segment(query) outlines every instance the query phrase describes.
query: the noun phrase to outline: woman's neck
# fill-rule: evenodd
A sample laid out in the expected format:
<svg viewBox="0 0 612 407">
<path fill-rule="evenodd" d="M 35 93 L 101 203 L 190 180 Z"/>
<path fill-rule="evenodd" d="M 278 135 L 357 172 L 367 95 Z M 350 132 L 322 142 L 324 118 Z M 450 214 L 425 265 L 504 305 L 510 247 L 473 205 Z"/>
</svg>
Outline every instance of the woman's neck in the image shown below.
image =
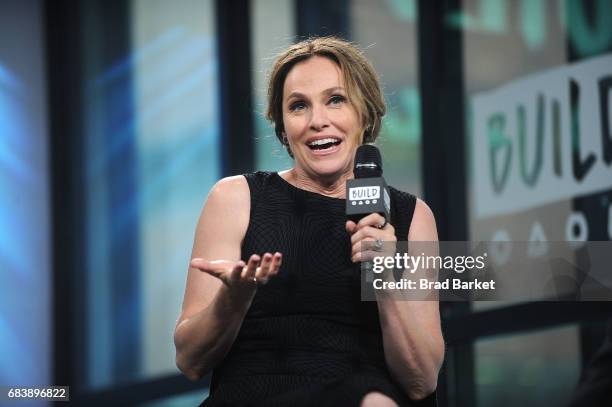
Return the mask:
<svg viewBox="0 0 612 407">
<path fill-rule="evenodd" d="M 298 188 L 321 194 L 327 196 L 339 198 L 344 198 L 346 191 L 346 181 L 353 178 L 353 175 L 352 171 L 340 175 L 327 178 L 323 177 L 313 177 L 307 174 L 307 173 L 296 168 L 293 168 L 282 174 L 284 179 Z"/>
</svg>

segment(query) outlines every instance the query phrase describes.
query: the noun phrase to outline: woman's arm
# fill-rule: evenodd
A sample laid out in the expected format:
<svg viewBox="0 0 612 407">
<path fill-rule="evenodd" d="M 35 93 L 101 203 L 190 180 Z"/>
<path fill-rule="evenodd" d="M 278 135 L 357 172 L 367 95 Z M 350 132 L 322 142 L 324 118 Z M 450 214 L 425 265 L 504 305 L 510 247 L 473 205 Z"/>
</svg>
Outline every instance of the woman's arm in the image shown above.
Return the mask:
<svg viewBox="0 0 612 407">
<path fill-rule="evenodd" d="M 386 362 L 392 375 L 412 399 L 416 400 L 424 398 L 436 390 L 438 373 L 444 358 L 444 344 L 441 331 L 438 301 L 397 300 L 393 294 L 378 290 L 376 294 Z M 347 231 L 352 234 L 353 254 L 353 261 L 360 261 L 368 255 L 361 252 L 361 242 L 377 240 L 396 241 L 394 226 L 388 224 L 382 229 L 376 228 L 385 221 L 379 214 L 372 214 L 364 218 L 357 224 L 347 221 Z M 434 216 L 428 206 L 418 198 L 407 240 L 412 241 L 434 242 L 438 240 Z"/>
<path fill-rule="evenodd" d="M 257 285 L 252 281 L 256 272 L 259 279 L 275 274 L 280 264 L 280 255 L 265 254 L 262 259 L 256 255 L 251 256 L 247 265 L 240 261 L 240 246 L 249 224 L 250 200 L 249 188 L 243 175 L 220 180 L 211 190 L 201 214 L 196 230 L 191 263 L 188 274 L 182 311 L 176 326 L 174 336 L 177 366 L 190 380 L 198 380 L 219 363 L 229 350 L 237 335 L 245 315 L 255 294 Z M 202 259 L 225 259 L 221 261 L 207 261 Z"/>
<path fill-rule="evenodd" d="M 409 300 L 400 301 L 387 297 L 382 293 L 378 301 L 378 306 L 386 360 L 392 375 L 404 388 L 410 397 L 416 400 L 424 398 L 436 390 L 439 371 L 444 358 L 444 343 L 441 330 L 438 300 L 423 301 Z M 418 199 L 407 239 L 411 241 L 437 242 L 438 238 L 434 216 L 429 207 L 422 200 Z"/>
</svg>

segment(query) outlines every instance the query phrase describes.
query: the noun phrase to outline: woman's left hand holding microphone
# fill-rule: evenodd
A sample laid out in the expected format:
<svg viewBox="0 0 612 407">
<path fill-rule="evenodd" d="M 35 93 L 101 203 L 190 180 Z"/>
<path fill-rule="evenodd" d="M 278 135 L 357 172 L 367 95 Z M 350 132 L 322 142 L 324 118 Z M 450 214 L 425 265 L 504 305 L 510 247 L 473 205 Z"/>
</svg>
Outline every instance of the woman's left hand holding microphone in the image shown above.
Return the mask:
<svg viewBox="0 0 612 407">
<path fill-rule="evenodd" d="M 356 263 L 370 260 L 374 257 L 381 256 L 395 256 L 395 244 L 397 240 L 394 227 L 386 221 L 384 217 L 377 213 L 373 213 L 364 217 L 357 223 L 350 220 L 346 222 L 345 229 L 351 236 L 351 243 L 352 247 L 351 260 Z"/>
</svg>

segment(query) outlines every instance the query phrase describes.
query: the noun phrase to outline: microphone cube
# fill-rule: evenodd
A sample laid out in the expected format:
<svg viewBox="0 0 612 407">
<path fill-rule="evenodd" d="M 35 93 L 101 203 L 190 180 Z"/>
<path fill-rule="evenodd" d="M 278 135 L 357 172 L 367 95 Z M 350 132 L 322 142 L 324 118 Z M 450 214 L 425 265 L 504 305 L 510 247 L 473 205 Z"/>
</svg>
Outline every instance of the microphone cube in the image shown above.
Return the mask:
<svg viewBox="0 0 612 407">
<path fill-rule="evenodd" d="M 390 197 L 386 183 L 383 177 L 373 177 L 371 178 L 359 178 L 348 180 L 346 187 L 346 214 L 349 219 L 357 222 L 362 218 L 372 213 L 380 213 L 388 222 L 390 219 Z"/>
</svg>

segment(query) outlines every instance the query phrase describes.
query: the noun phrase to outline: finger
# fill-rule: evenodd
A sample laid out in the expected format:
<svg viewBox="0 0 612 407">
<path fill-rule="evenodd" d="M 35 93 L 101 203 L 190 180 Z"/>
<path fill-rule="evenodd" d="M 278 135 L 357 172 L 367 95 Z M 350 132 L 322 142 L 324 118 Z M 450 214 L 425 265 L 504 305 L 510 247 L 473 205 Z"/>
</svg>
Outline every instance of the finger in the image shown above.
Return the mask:
<svg viewBox="0 0 612 407">
<path fill-rule="evenodd" d="M 370 238 L 366 238 L 352 245 L 352 255 L 354 255 L 358 253 L 370 250 L 375 251 L 375 249 L 373 249 L 374 245 L 376 239 Z"/>
<path fill-rule="evenodd" d="M 204 259 L 200 258 L 192 258 L 190 262 L 190 267 L 201 269 L 209 268 L 208 267 L 208 261 Z"/>
<path fill-rule="evenodd" d="M 377 226 L 383 224 L 385 220 L 384 217 L 377 213 L 372 213 L 361 219 L 357 224 L 357 228 L 358 230 L 364 227 L 369 226 Z"/>
<path fill-rule="evenodd" d="M 356 253 L 365 251 L 370 250 L 379 253 L 379 255 L 389 256 L 393 256 L 395 255 L 397 240 L 394 236 L 387 236 L 382 238 L 372 237 L 367 237 L 359 241 L 354 243 L 351 248 L 352 255 Z"/>
<path fill-rule="evenodd" d="M 262 283 L 265 283 L 266 278 L 267 279 L 270 268 L 272 262 L 272 258 L 273 256 L 269 253 L 265 253 L 262 260 L 260 265 L 257 270 L 257 271 L 255 276 L 259 282 L 260 279 Z"/>
<path fill-rule="evenodd" d="M 273 257 L 272 262 L 270 269 L 269 275 L 273 276 L 276 275 L 279 271 L 280 267 L 282 263 L 282 254 L 278 252 L 276 252 Z"/>
<path fill-rule="evenodd" d="M 254 254 L 252 255 L 251 255 L 246 266 L 243 270 L 242 275 L 242 279 L 245 281 L 253 281 L 256 271 L 257 267 L 258 267 L 261 260 L 260 256 Z"/>
<path fill-rule="evenodd" d="M 354 244 L 369 237 L 375 239 L 379 238 L 382 240 L 384 235 L 382 231 L 378 229 L 371 226 L 367 226 L 354 233 L 351 237 L 351 243 Z"/>
<path fill-rule="evenodd" d="M 356 226 L 357 225 L 354 221 L 348 220 L 345 225 L 345 227 L 346 231 L 350 234 L 352 234 L 355 232 Z"/>
<path fill-rule="evenodd" d="M 200 258 L 195 258 L 191 260 L 190 265 L 192 267 L 216 277 L 219 277 L 228 270 L 233 263 L 229 261 L 225 260 L 220 260 L 210 261 Z"/>
<path fill-rule="evenodd" d="M 191 260 L 190 265 L 195 268 L 213 270 L 221 271 L 225 271 L 233 266 L 236 262 L 222 259 L 210 261 L 202 258 L 195 258 Z"/>
<path fill-rule="evenodd" d="M 376 251 L 370 250 L 364 250 L 366 251 L 361 251 L 356 253 L 352 256 L 351 260 L 356 263 L 358 262 L 371 261 L 376 257 L 382 256 L 381 255 L 381 253 Z"/>
<path fill-rule="evenodd" d="M 238 282 L 240 280 L 242 272 L 245 266 L 246 265 L 244 261 L 240 260 L 240 261 L 236 263 L 230 274 L 230 281 L 234 282 Z"/>
<path fill-rule="evenodd" d="M 394 227 L 389 223 L 382 229 L 372 226 L 366 226 L 354 233 L 351 237 L 351 243 L 354 244 L 360 241 L 369 237 L 375 239 L 379 239 L 385 241 L 392 241 L 396 240 Z"/>
</svg>

